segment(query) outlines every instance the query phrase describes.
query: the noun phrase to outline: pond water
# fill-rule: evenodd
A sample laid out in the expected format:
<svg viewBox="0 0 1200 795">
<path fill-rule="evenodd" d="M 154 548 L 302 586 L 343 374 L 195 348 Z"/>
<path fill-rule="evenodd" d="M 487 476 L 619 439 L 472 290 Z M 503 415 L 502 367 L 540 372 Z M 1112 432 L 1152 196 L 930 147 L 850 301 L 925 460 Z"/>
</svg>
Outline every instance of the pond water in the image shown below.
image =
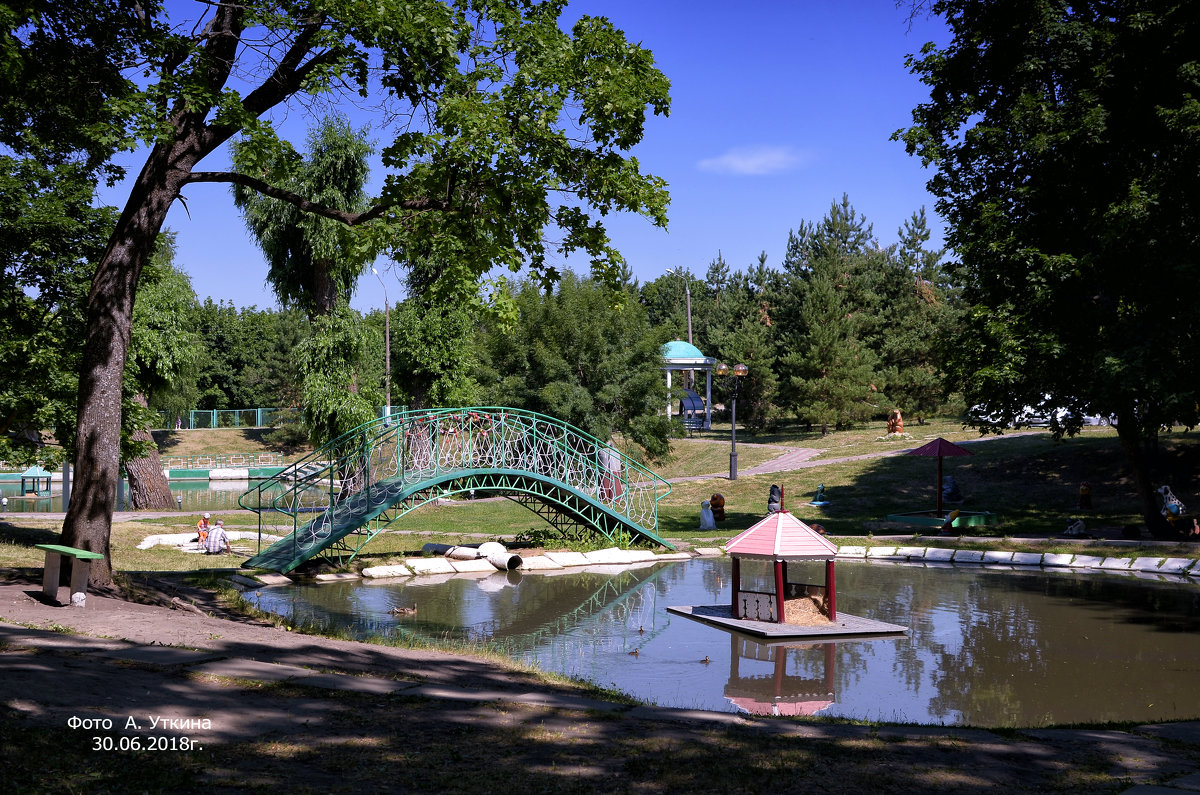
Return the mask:
<svg viewBox="0 0 1200 795">
<path fill-rule="evenodd" d="M 239 509 L 237 498 L 260 481 L 234 480 L 173 480 L 169 482 L 172 496 L 185 512 Z M 45 497 L 21 496 L 19 482 L 0 482 L 0 497 L 8 498 L 7 504 L 0 513 L 63 512 L 61 483 L 54 482 L 51 495 Z M 127 486 L 119 494 L 117 510 L 129 510 Z"/>
<path fill-rule="evenodd" d="M 911 627 L 904 637 L 772 645 L 665 611 L 668 605 L 725 604 L 730 596 L 731 561 L 724 558 L 653 564 L 638 569 L 594 567 L 551 574 L 508 572 L 476 577 L 459 575 L 267 588 L 248 594 L 261 608 L 293 619 L 346 628 L 361 638 L 412 634 L 490 643 L 544 669 L 579 677 L 663 706 L 772 714 L 802 714 L 954 725 L 1023 726 L 1111 720 L 1146 721 L 1200 717 L 1200 583 L 1149 580 L 1109 574 L 838 562 L 838 611 Z M 743 563 L 743 588 L 770 574 Z M 416 615 L 393 615 L 390 609 L 414 605 Z M 821 582 L 824 574 L 790 576 L 792 580 Z"/>
</svg>

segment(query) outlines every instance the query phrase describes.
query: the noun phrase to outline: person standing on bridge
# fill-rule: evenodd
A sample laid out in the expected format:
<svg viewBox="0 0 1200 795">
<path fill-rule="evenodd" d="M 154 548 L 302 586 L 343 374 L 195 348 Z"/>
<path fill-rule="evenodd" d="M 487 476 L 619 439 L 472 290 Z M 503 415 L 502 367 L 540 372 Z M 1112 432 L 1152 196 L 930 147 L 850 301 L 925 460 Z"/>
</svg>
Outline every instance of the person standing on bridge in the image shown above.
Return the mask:
<svg viewBox="0 0 1200 795">
<path fill-rule="evenodd" d="M 622 478 L 623 463 L 620 453 L 610 445 L 602 445 L 598 451 L 598 463 L 601 470 L 601 484 L 600 495 L 602 500 L 612 502 L 621 496 L 624 486 Z"/>
</svg>

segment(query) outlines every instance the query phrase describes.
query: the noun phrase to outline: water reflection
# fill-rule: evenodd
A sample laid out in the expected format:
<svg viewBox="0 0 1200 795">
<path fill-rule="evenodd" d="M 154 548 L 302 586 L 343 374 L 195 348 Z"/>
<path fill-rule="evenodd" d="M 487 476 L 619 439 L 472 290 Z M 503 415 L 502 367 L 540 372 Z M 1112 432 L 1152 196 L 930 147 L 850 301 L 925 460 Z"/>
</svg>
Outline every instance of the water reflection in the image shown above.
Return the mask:
<svg viewBox="0 0 1200 795">
<path fill-rule="evenodd" d="M 739 710 L 752 714 L 782 716 L 809 716 L 817 714 L 833 705 L 835 698 L 836 664 L 835 641 L 818 644 L 786 643 L 768 644 L 730 632 L 730 662 L 729 679 L 724 691 L 725 698 Z M 789 670 L 789 650 L 817 648 L 822 651 L 820 675 L 815 676 L 795 665 Z M 793 657 L 793 664 L 800 661 Z"/>
<path fill-rule="evenodd" d="M 169 484 L 174 504 L 184 512 L 196 512 L 206 510 L 231 510 L 239 508 L 238 497 L 260 481 L 184 480 L 171 480 Z M 53 482 L 51 493 L 44 496 L 20 495 L 20 482 L 0 482 L 0 496 L 7 498 L 8 502 L 2 513 L 30 513 L 63 512 L 61 482 Z M 129 510 L 129 492 L 127 486 L 119 492 L 117 510 Z"/>
<path fill-rule="evenodd" d="M 845 612 L 911 627 L 907 637 L 814 644 L 769 644 L 668 613 L 665 606 L 720 604 L 729 599 L 729 560 L 698 560 L 631 569 L 598 567 L 547 574 L 511 572 L 474 577 L 450 576 L 267 589 L 253 595 L 261 607 L 298 619 L 345 628 L 361 637 L 412 634 L 490 643 L 543 668 L 619 688 L 639 698 L 665 706 L 940 723 L 998 726 L 1094 721 L 1196 718 L 1200 705 L 1200 589 L 1195 582 L 1153 582 L 1103 573 L 1006 571 L 840 563 L 838 568 L 839 606 Z M 391 608 L 416 605 L 415 615 L 392 615 Z"/>
</svg>

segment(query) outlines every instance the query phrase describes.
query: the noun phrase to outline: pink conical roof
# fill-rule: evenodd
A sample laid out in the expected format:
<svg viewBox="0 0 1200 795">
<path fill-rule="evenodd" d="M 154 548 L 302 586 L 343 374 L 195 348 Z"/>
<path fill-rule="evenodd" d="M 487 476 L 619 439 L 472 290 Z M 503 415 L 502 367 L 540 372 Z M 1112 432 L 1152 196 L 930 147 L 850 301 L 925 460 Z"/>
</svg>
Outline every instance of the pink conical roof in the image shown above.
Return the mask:
<svg viewBox="0 0 1200 795">
<path fill-rule="evenodd" d="M 924 456 L 968 456 L 973 454 L 968 450 L 940 437 L 918 448 L 909 451 L 907 455 Z"/>
<path fill-rule="evenodd" d="M 784 511 L 771 514 L 727 543 L 726 550 L 733 557 L 756 557 L 776 559 L 831 559 L 836 557 L 838 547 L 792 514 Z"/>
</svg>

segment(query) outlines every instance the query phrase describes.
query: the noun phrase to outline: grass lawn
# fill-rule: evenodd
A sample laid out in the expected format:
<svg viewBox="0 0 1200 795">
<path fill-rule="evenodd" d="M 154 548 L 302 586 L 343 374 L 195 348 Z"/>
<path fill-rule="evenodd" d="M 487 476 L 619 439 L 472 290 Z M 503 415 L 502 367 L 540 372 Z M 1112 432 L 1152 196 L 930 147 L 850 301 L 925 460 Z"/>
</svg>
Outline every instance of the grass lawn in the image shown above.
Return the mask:
<svg viewBox="0 0 1200 795">
<path fill-rule="evenodd" d="M 311 447 L 285 452 L 265 439 L 274 429 L 270 428 L 219 428 L 215 429 L 169 430 L 153 431 L 153 437 L 162 456 L 188 456 L 233 454 L 282 453 L 285 461 L 292 462 L 311 452 Z"/>
<path fill-rule="evenodd" d="M 718 440 L 689 438 L 672 440 L 670 457 L 664 461 L 647 463 L 647 467 L 661 476 L 669 479 L 705 475 L 727 475 L 729 471 L 730 444 L 728 439 Z M 787 452 L 786 446 L 739 443 L 737 448 L 739 472 L 772 460 Z"/>
<path fill-rule="evenodd" d="M 768 437 L 748 437 L 739 448 L 740 479 L 730 482 L 725 476 L 676 484 L 659 505 L 659 536 L 696 545 L 717 545 L 763 517 L 770 485 L 784 486 L 787 507 L 805 521 L 822 523 L 833 537 L 855 544 L 871 543 L 874 536 L 916 535 L 920 528 L 885 522 L 887 514 L 933 508 L 935 501 L 936 459 L 881 454 L 915 447 L 938 435 L 963 443 L 980 437 L 949 420 L 911 427 L 913 439 L 884 439 L 884 422 L 824 436 L 799 431 Z M 1090 529 L 1119 533 L 1124 526 L 1142 524 L 1115 430 L 1091 427 L 1077 437 L 1056 443 L 1047 432 L 1005 436 L 967 445 L 973 456 L 944 459 L 945 474 L 954 475 L 966 498 L 963 509 L 998 513 L 1001 523 L 970 530 L 972 535 L 992 535 L 995 547 L 1014 548 L 1011 539 L 1060 535 L 1070 518 L 1081 516 Z M 606 545 L 589 539 L 579 543 L 546 541 L 551 527 L 535 514 L 510 500 L 461 501 L 424 507 L 404 517 L 365 547 L 358 560 L 367 565 L 417 555 L 426 542 L 455 544 L 497 538 L 523 537 L 554 546 L 584 548 Z M 116 523 L 111 537 L 115 566 L 128 571 L 175 571 L 210 568 L 215 560 L 164 546 L 136 549 L 149 534 L 191 532 L 197 517 L 184 513 L 173 516 Z M 675 441 L 671 458 L 652 467 L 670 478 L 728 472 L 728 448 L 720 430 Z M 1161 476 L 1186 504 L 1196 501 L 1200 463 L 1200 434 L 1172 431 L 1161 438 L 1159 457 Z M 0 566 L 41 566 L 42 556 L 32 545 L 56 540 L 59 524 L 33 515 L 15 514 L 0 524 Z M 249 452 L 257 434 L 245 429 L 170 432 L 187 453 Z M 820 443 L 824 452 L 813 460 L 825 463 L 788 472 L 754 476 L 744 472 L 783 453 L 786 447 L 814 447 Z M 698 532 L 700 503 L 718 491 L 725 496 L 727 517 L 716 534 Z M 256 515 L 238 511 L 221 514 L 230 530 L 257 528 Z M 1075 507 L 1082 481 L 1091 482 L 1094 510 L 1082 514 Z M 820 482 L 825 485 L 832 504 L 821 509 L 807 505 Z M 1193 546 L 1184 544 L 1174 553 L 1155 553 L 1193 556 Z M 253 551 L 255 544 L 242 541 L 237 546 Z M 842 461 L 827 460 L 866 455 L 876 456 Z M 222 558 L 219 565 L 230 566 L 236 561 Z"/>
</svg>

